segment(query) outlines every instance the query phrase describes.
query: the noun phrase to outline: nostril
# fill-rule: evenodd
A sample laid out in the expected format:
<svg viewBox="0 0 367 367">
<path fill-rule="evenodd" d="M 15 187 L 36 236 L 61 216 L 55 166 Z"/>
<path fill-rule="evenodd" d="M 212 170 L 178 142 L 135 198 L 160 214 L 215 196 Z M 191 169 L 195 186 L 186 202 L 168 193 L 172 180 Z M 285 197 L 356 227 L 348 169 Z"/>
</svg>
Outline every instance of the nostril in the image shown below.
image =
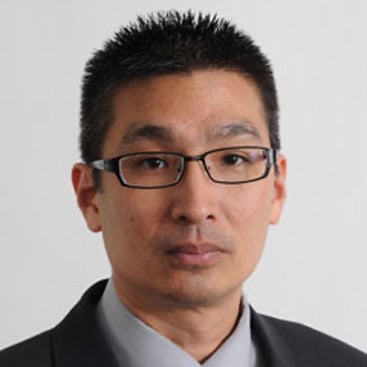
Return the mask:
<svg viewBox="0 0 367 367">
<path fill-rule="evenodd" d="M 206 219 L 209 220 L 213 220 L 214 219 L 214 215 L 210 214 L 209 214 Z"/>
<path fill-rule="evenodd" d="M 187 223 L 188 221 L 188 219 L 186 215 L 180 215 L 178 219 L 179 219 L 180 222 Z"/>
</svg>

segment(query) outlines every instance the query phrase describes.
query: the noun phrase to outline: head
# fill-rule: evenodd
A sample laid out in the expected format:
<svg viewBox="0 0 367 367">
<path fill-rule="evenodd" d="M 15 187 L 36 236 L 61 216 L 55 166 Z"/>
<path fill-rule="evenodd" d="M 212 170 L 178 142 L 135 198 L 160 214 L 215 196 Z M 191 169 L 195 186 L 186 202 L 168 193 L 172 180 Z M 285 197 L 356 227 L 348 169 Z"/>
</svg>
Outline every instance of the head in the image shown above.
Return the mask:
<svg viewBox="0 0 367 367">
<path fill-rule="evenodd" d="M 269 61 L 252 39 L 226 20 L 214 16 L 173 11 L 165 13 L 159 13 L 146 18 L 138 18 L 137 22 L 122 28 L 90 59 L 86 66 L 82 89 L 80 146 L 83 161 L 89 163 L 101 157 L 101 149 L 106 135 L 113 120 L 112 107 L 113 98 L 119 89 L 130 82 L 170 74 L 183 74 L 198 70 L 209 70 L 214 69 L 235 71 L 252 81 L 258 90 L 265 112 L 271 147 L 275 149 L 280 149 L 277 94 L 272 70 Z"/>
<path fill-rule="evenodd" d="M 227 22 L 216 17 L 170 12 L 145 19 L 139 18 L 137 23 L 122 29 L 88 62 L 83 86 L 81 147 L 84 163 L 73 167 L 73 182 L 79 205 L 90 229 L 95 232 L 102 231 L 106 248 L 112 267 L 115 284 L 121 297 L 131 303 L 163 304 L 188 306 L 213 304 L 229 297 L 239 297 L 242 283 L 254 270 L 263 248 L 268 226 L 278 221 L 285 195 L 285 158 L 280 155 L 266 178 L 252 183 L 229 185 L 212 182 L 200 161 L 188 161 L 182 180 L 175 186 L 156 189 L 141 189 L 122 186 L 114 174 L 104 171 L 97 180 L 89 163 L 97 159 L 114 157 L 124 154 L 153 151 L 175 152 L 194 157 L 215 149 L 234 146 L 256 146 L 279 149 L 277 98 L 272 72 L 267 59 L 248 37 Z"/>
</svg>

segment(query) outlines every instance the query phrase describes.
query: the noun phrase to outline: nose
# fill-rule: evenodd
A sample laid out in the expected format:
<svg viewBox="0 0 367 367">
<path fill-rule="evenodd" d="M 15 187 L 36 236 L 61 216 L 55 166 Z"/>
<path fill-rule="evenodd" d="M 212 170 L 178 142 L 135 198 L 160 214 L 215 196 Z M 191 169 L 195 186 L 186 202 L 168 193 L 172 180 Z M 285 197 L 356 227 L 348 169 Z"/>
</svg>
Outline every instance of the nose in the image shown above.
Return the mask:
<svg viewBox="0 0 367 367">
<path fill-rule="evenodd" d="M 187 161 L 185 171 L 180 183 L 172 188 L 172 192 L 174 193 L 171 209 L 171 215 L 174 220 L 182 223 L 191 224 L 199 224 L 208 221 L 214 221 L 217 217 L 216 211 L 217 203 L 217 199 L 215 193 L 218 184 L 211 181 L 204 169 L 202 162 L 198 161 Z"/>
</svg>

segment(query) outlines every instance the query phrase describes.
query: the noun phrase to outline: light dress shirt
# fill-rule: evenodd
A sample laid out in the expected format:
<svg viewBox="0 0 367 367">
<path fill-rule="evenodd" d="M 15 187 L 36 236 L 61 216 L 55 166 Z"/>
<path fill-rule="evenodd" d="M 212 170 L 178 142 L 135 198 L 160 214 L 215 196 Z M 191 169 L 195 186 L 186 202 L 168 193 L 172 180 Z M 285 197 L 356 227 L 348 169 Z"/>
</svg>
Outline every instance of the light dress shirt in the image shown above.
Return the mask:
<svg viewBox="0 0 367 367">
<path fill-rule="evenodd" d="M 118 298 L 111 278 L 97 307 L 97 318 L 118 362 L 121 367 L 203 367 L 256 367 L 256 349 L 251 339 L 250 324 L 250 308 L 245 299 L 242 314 L 235 329 L 226 341 L 202 364 L 196 361 L 192 356 L 168 339 L 160 334 L 130 312 Z"/>
</svg>

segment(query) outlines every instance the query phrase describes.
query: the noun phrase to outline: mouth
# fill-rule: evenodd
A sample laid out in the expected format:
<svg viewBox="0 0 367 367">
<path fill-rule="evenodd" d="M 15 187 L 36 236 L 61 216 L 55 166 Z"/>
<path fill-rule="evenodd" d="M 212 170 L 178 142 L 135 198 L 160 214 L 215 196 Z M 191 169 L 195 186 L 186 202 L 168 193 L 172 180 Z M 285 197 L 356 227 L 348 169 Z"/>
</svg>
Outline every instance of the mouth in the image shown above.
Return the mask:
<svg viewBox="0 0 367 367">
<path fill-rule="evenodd" d="M 175 265 L 186 268 L 199 268 L 208 267 L 215 264 L 225 253 L 223 249 L 218 246 L 211 244 L 207 243 L 199 244 L 193 244 L 189 243 L 187 244 L 182 244 L 176 245 L 167 250 L 166 253 Z"/>
</svg>

